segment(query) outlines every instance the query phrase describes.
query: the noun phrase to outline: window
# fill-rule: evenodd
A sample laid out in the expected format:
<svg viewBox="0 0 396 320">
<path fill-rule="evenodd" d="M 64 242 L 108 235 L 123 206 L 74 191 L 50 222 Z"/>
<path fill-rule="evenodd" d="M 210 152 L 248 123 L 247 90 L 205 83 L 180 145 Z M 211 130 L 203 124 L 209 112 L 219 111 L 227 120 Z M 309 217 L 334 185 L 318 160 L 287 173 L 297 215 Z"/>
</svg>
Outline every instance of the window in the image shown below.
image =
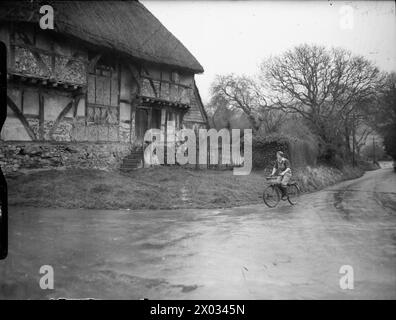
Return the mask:
<svg viewBox="0 0 396 320">
<path fill-rule="evenodd" d="M 119 98 L 119 74 L 116 66 L 104 60 L 99 60 L 94 69 L 89 73 L 88 78 L 87 105 L 87 121 L 96 123 L 97 124 L 118 124 L 119 112 L 119 106 L 118 102 Z"/>
<path fill-rule="evenodd" d="M 172 73 L 172 77 L 171 81 L 175 83 L 179 83 L 180 82 L 180 78 L 178 72 L 174 71 Z"/>
</svg>

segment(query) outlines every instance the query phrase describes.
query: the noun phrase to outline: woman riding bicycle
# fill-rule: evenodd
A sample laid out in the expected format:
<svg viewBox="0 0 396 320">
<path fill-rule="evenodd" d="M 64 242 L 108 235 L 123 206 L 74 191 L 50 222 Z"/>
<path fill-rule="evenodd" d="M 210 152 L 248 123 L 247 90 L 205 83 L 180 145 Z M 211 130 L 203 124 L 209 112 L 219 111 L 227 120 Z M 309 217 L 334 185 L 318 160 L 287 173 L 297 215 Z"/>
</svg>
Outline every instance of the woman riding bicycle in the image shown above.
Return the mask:
<svg viewBox="0 0 396 320">
<path fill-rule="evenodd" d="M 279 185 L 282 195 L 282 199 L 286 199 L 288 195 L 287 194 L 287 186 L 292 176 L 292 174 L 289 160 L 285 157 L 283 152 L 279 150 L 276 154 L 276 161 L 272 171 L 271 176 L 277 176 L 277 183 L 279 183 Z"/>
</svg>

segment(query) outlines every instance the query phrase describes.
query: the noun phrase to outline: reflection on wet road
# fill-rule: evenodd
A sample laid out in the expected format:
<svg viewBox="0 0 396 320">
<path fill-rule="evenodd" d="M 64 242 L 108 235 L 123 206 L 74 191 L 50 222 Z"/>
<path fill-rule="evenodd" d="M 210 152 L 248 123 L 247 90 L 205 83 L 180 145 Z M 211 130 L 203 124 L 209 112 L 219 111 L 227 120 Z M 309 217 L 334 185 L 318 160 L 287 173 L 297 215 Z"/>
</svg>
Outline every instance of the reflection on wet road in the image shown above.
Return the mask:
<svg viewBox="0 0 396 320">
<path fill-rule="evenodd" d="M 366 173 L 362 178 L 342 183 L 322 191 L 301 196 L 301 203 L 294 207 L 284 203 L 272 210 L 260 205 L 220 210 L 119 211 L 48 209 L 10 207 L 10 254 L 6 261 L 0 261 L 0 298 L 92 298 L 207 299 L 348 298 L 396 298 L 396 176 L 390 168 Z M 39 270 L 42 265 L 52 265 L 55 273 L 55 290 L 41 290 L 39 286 Z M 354 270 L 354 290 L 342 290 L 339 285 L 341 265 L 351 265 Z"/>
</svg>

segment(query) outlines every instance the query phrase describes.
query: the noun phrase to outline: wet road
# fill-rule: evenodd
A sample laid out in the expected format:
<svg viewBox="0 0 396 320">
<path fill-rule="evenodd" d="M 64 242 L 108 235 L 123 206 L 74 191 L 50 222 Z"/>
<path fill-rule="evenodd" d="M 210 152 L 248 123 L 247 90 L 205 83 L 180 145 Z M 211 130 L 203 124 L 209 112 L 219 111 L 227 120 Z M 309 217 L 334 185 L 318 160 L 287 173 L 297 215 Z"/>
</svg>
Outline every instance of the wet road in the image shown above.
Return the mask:
<svg viewBox="0 0 396 320">
<path fill-rule="evenodd" d="M 367 173 L 361 178 L 339 184 L 322 191 L 301 196 L 301 203 L 294 207 L 283 202 L 279 208 L 269 209 L 262 205 L 220 210 L 124 211 L 117 211 L 10 208 L 10 254 L 6 261 L 0 261 L 0 298 L 72 298 L 227 299 L 327 299 L 396 298 L 396 176 L 390 168 Z M 39 286 L 39 270 L 42 265 L 51 265 L 54 269 L 54 290 L 42 290 Z M 342 290 L 339 285 L 341 265 L 351 265 L 354 271 L 354 290 Z"/>
</svg>

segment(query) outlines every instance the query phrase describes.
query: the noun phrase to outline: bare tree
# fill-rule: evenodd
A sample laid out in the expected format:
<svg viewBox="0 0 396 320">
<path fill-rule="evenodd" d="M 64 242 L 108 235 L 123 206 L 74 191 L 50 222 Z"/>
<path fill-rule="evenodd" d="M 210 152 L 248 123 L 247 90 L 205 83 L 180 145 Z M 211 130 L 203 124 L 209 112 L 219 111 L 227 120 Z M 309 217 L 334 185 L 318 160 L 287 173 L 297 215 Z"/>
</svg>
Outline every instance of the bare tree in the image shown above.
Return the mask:
<svg viewBox="0 0 396 320">
<path fill-rule="evenodd" d="M 269 107 L 264 93 L 262 92 L 257 80 L 244 76 L 239 76 L 232 74 L 222 76 L 217 76 L 212 85 L 212 100 L 218 100 L 225 101 L 230 109 L 238 109 L 244 112 L 251 124 L 252 130 L 257 131 L 262 125 L 266 132 L 275 132 L 284 116 L 284 112 Z"/>
<path fill-rule="evenodd" d="M 388 130 L 388 128 L 396 125 L 396 72 L 392 72 L 387 74 L 383 85 L 380 89 L 377 98 L 374 102 L 369 104 L 365 106 L 365 111 L 366 118 L 369 123 L 378 133 L 385 134 Z"/>
<path fill-rule="evenodd" d="M 362 147 L 363 147 L 366 145 L 367 139 L 373 132 L 374 134 L 374 130 L 365 123 L 363 123 L 363 125 L 359 133 L 355 135 L 356 152 L 359 156 L 360 155 Z"/>
<path fill-rule="evenodd" d="M 383 75 L 371 62 L 360 56 L 354 56 L 348 51 L 341 49 L 330 49 L 320 46 L 303 44 L 278 56 L 264 61 L 261 66 L 261 82 L 263 86 L 267 87 L 269 94 L 266 101 L 271 101 L 270 105 L 275 106 L 287 112 L 297 113 L 307 120 L 314 132 L 326 143 L 332 143 L 338 136 L 342 135 L 351 114 L 360 104 L 365 103 L 375 96 Z"/>
<path fill-rule="evenodd" d="M 375 103 L 368 106 L 367 111 L 367 118 L 372 127 L 380 134 L 384 137 L 384 145 L 387 153 L 395 159 L 396 159 L 396 73 L 391 71 L 387 76 L 383 86 L 382 87 L 378 98 Z"/>
</svg>

